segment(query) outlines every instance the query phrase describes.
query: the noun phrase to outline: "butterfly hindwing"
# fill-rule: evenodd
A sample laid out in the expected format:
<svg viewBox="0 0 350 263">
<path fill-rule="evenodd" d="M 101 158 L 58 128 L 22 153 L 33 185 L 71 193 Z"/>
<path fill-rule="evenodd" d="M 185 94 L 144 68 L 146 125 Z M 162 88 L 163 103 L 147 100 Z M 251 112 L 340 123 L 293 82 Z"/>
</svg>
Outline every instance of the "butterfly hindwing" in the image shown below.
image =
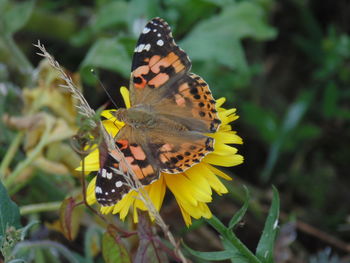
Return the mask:
<svg viewBox="0 0 350 263">
<path fill-rule="evenodd" d="M 177 122 L 182 124 L 190 130 L 206 133 L 212 133 L 217 130 L 221 122 L 218 117 L 218 114 L 215 105 L 215 101 L 207 83 L 200 77 L 192 73 L 189 73 L 176 81 L 173 85 L 172 89 L 167 92 L 161 100 L 153 105 L 154 110 L 159 114 Z"/>
<path fill-rule="evenodd" d="M 130 191 L 130 187 L 126 181 L 125 174 L 121 171 L 119 167 L 120 161 L 121 156 L 117 153 L 112 154 L 108 152 L 100 152 L 100 160 L 103 159 L 103 162 L 100 161 L 100 168 L 97 174 L 96 184 L 95 191 L 96 200 L 103 206 L 110 206 L 116 203 L 120 200 Z M 107 154 L 104 156 L 102 155 Z"/>
<path fill-rule="evenodd" d="M 126 139 L 116 140 L 116 145 L 120 151 L 107 152 L 107 156 L 100 156 L 106 151 L 101 151 L 99 159 L 104 161 L 100 163 L 100 169 L 97 175 L 95 193 L 97 201 L 104 206 L 110 206 L 116 203 L 123 198 L 124 195 L 128 193 L 131 189 L 130 185 L 136 186 L 133 176 L 129 172 L 129 167 L 142 185 L 148 185 L 159 178 L 159 171 L 154 169 L 141 146 Z"/>
</svg>

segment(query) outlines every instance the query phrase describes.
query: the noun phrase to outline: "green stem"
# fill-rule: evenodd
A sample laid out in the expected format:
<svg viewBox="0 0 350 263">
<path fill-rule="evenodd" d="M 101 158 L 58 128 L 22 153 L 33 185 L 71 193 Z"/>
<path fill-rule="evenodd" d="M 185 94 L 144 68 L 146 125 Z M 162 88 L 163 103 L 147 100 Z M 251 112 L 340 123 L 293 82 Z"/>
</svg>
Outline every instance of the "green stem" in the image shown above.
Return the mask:
<svg viewBox="0 0 350 263">
<path fill-rule="evenodd" d="M 5 187 L 10 190 L 8 191 L 11 195 L 18 191 L 23 184 L 23 182 L 17 182 L 16 186 L 14 184 L 16 181 L 18 177 L 25 168 L 31 164 L 34 160 L 41 152 L 46 145 L 48 141 L 48 139 L 53 123 L 49 118 L 45 118 L 45 130 L 42 136 L 40 141 L 34 150 L 30 152 L 26 159 L 18 164 L 13 172 L 8 176 L 4 182 Z"/>
<path fill-rule="evenodd" d="M 34 204 L 23 206 L 20 207 L 20 214 L 23 215 L 34 213 L 37 213 L 49 211 L 53 211 L 58 210 L 62 203 L 63 202 L 48 202 L 46 203 Z"/>
<path fill-rule="evenodd" d="M 245 245 L 238 239 L 234 233 L 229 230 L 226 230 L 224 234 L 225 236 L 237 250 L 249 260 L 249 262 L 254 263 L 261 263 L 261 262 Z"/>
<path fill-rule="evenodd" d="M 4 181 L 5 177 L 6 171 L 17 151 L 19 147 L 21 142 L 24 135 L 24 132 L 19 132 L 16 136 L 12 141 L 1 163 L 0 168 L 0 180 Z"/>
</svg>

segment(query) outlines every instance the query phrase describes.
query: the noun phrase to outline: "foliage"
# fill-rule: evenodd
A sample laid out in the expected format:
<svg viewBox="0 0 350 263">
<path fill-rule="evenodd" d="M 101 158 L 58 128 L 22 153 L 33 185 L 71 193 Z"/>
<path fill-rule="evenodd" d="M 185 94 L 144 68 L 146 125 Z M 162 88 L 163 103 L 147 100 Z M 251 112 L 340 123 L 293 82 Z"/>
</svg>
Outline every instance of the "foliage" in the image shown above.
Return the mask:
<svg viewBox="0 0 350 263">
<path fill-rule="evenodd" d="M 82 125 L 77 121 L 76 100 L 58 86 L 64 83 L 46 61 L 40 61 L 32 44 L 40 39 L 67 71 L 77 85 L 82 88 L 90 104 L 97 109 L 108 100 L 89 69 L 95 68 L 114 99 L 118 102 L 116 88 L 128 82 L 132 54 L 138 36 L 145 22 L 156 15 L 166 19 L 173 29 L 176 41 L 189 55 L 193 63 L 192 71 L 204 77 L 216 97 L 226 96 L 228 102 L 236 107 L 241 118 L 235 128 L 244 139 L 245 164 L 233 170 L 235 180 L 226 185 L 231 192 L 224 197 L 215 198 L 211 207 L 216 216 L 206 221 L 196 220 L 191 228 L 186 229 L 175 219 L 180 212 L 174 209 L 173 200 L 166 200 L 163 217 L 177 238 L 183 238 L 188 257 L 195 262 L 226 260 L 233 262 L 273 262 L 273 258 L 293 262 L 305 260 L 312 262 L 343 262 L 349 252 L 349 205 L 348 177 L 350 149 L 349 122 L 350 44 L 349 25 L 341 19 L 349 16 L 345 0 L 334 3 L 325 1 L 221 0 L 150 0 L 114 1 L 110 0 L 82 1 L 18 1 L 0 0 L 0 180 L 0 240 L 2 257 L 7 262 L 85 262 L 129 262 L 135 259 L 163 262 L 179 259 L 171 247 L 146 220 L 136 228 L 130 221 L 120 222 L 111 217 L 100 217 L 83 205 L 80 175 L 75 170 L 81 158 L 71 147 L 70 139 Z M 276 190 L 267 191 L 273 183 L 280 191 L 282 224 L 293 222 L 290 233 L 277 232 L 276 224 L 279 213 L 279 200 Z M 248 185 L 252 196 L 248 197 L 241 185 Z M 266 205 L 271 199 L 272 203 L 265 221 Z"/>
</svg>

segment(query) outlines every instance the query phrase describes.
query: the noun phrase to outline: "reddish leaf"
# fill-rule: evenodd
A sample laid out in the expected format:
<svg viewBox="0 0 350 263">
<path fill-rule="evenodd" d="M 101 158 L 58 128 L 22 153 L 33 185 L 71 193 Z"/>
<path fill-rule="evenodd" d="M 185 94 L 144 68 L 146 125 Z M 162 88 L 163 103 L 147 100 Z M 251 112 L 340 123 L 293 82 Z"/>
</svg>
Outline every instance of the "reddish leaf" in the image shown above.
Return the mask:
<svg viewBox="0 0 350 263">
<path fill-rule="evenodd" d="M 71 241 L 75 239 L 78 233 L 82 211 L 82 207 L 77 207 L 74 198 L 71 197 L 66 199 L 62 202 L 59 212 L 60 210 L 60 219 L 61 229 L 63 234 L 67 239 Z"/>
<path fill-rule="evenodd" d="M 140 240 L 136 255 L 135 254 L 134 262 L 147 263 L 163 263 L 168 262 L 168 258 L 166 252 L 170 252 L 165 250 L 166 246 L 161 246 L 161 241 L 154 230 L 149 220 L 149 216 L 144 213 L 139 213 L 138 234 Z"/>
<path fill-rule="evenodd" d="M 112 231 L 108 232 L 103 233 L 102 243 L 102 254 L 104 259 L 106 263 L 131 263 L 130 257 L 125 247 L 121 241 L 117 237 L 113 235 Z"/>
</svg>

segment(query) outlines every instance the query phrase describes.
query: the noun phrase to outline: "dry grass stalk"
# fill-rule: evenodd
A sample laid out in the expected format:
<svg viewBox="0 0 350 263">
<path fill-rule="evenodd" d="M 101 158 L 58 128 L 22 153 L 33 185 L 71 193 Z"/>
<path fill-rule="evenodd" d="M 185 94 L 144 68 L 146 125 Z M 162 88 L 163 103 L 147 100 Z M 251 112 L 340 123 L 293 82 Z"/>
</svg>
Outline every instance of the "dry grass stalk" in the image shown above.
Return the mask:
<svg viewBox="0 0 350 263">
<path fill-rule="evenodd" d="M 56 69 L 60 74 L 61 79 L 65 81 L 67 85 L 59 85 L 62 87 L 68 89 L 72 93 L 73 97 L 77 99 L 79 103 L 78 107 L 78 113 L 88 119 L 91 128 L 98 128 L 100 137 L 101 135 L 108 148 L 109 153 L 117 152 L 118 156 L 112 155 L 117 161 L 124 163 L 119 167 L 127 167 L 128 171 L 126 175 L 122 170 L 116 170 L 115 172 L 123 174 L 129 186 L 140 195 L 137 197 L 144 202 L 149 212 L 155 220 L 156 224 L 160 227 L 169 241 L 174 247 L 175 254 L 180 258 L 182 262 L 186 263 L 187 261 L 180 249 L 172 233 L 170 232 L 168 227 L 153 204 L 148 194 L 144 189 L 142 185 L 128 163 L 126 162 L 125 158 L 118 158 L 123 155 L 120 150 L 116 146 L 114 139 L 105 129 L 100 121 L 96 121 L 94 117 L 96 112 L 91 108 L 83 95 L 73 82 L 70 76 L 68 76 L 59 64 L 46 50 L 38 39 L 38 43 L 33 45 L 40 50 L 37 54 L 47 59 L 52 67 Z"/>
</svg>

